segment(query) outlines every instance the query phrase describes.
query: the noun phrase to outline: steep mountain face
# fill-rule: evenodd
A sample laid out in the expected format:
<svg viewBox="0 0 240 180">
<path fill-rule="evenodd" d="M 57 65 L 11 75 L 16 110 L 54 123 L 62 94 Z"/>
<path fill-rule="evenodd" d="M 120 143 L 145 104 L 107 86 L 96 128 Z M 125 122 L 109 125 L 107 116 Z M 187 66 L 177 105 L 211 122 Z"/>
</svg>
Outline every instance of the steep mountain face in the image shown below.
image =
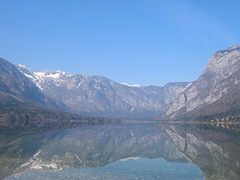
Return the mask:
<svg viewBox="0 0 240 180">
<path fill-rule="evenodd" d="M 0 92 L 10 94 L 22 100 L 27 100 L 32 102 L 36 102 L 40 104 L 45 104 L 47 103 L 47 99 L 41 91 L 37 88 L 33 82 L 32 82 L 26 77 L 12 64 L 5 60 L 1 58 L 0 59 Z"/>
<path fill-rule="evenodd" d="M 240 45 L 236 45 L 231 47 L 226 50 L 219 51 L 214 54 L 211 58 L 209 62 L 201 76 L 197 80 L 192 83 L 183 91 L 179 95 L 177 99 L 170 107 L 167 111 L 166 115 L 170 118 L 177 118 L 181 117 L 188 118 L 202 117 L 208 115 L 212 115 L 222 113 L 232 112 L 236 112 L 240 110 L 240 98 L 239 94 L 240 86 Z"/>
<path fill-rule="evenodd" d="M 189 83 L 170 83 L 163 87 L 152 86 L 146 87 L 140 87 L 136 85 L 121 84 L 101 76 L 72 75 L 72 74 L 60 71 L 51 72 L 51 71 L 33 72 L 23 66 L 19 66 L 19 70 L 32 80 L 47 96 L 57 101 L 62 103 L 67 107 L 66 110 L 77 113 L 101 116 L 124 118 L 152 118 L 163 115 L 169 105 L 175 100 L 178 95 Z"/>
</svg>

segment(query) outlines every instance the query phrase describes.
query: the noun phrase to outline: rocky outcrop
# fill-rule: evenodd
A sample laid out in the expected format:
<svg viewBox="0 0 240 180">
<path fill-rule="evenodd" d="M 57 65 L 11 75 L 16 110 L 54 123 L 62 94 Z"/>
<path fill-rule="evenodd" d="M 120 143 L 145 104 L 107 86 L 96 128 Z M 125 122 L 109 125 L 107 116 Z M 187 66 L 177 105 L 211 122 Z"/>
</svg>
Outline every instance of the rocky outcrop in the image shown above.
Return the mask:
<svg viewBox="0 0 240 180">
<path fill-rule="evenodd" d="M 236 45 L 225 50 L 216 52 L 211 58 L 209 62 L 201 76 L 195 81 L 190 84 L 185 90 L 181 92 L 176 100 L 169 108 L 166 113 L 167 117 L 171 119 L 176 118 L 183 117 L 188 118 L 201 116 L 221 113 L 235 109 L 239 110 L 237 106 L 239 103 L 240 98 L 238 93 L 240 89 L 240 45 Z"/>
</svg>

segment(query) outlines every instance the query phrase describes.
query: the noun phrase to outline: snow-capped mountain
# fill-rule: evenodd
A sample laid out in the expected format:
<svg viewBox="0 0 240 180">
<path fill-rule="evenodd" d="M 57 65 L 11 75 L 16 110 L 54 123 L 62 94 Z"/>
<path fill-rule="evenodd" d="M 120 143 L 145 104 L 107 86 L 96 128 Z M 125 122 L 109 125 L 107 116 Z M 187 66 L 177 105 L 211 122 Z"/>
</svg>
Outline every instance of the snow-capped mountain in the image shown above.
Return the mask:
<svg viewBox="0 0 240 180">
<path fill-rule="evenodd" d="M 188 83 L 172 83 L 162 87 L 155 86 L 143 87 L 136 85 L 130 85 L 126 83 L 118 83 L 102 76 L 89 76 L 78 74 L 77 75 L 59 71 L 50 71 L 34 72 L 24 66 L 20 65 L 19 70 L 24 73 L 26 77 L 30 78 L 47 96 L 58 102 L 63 103 L 66 107 L 66 111 L 84 114 L 88 114 L 100 116 L 123 118 L 152 118 L 162 116 L 167 107 L 171 104 L 182 90 L 186 87 Z"/>
<path fill-rule="evenodd" d="M 63 104 L 48 97 L 40 88 L 35 85 L 38 81 L 32 81 L 41 76 L 36 75 L 25 67 L 21 65 L 19 67 L 23 71 L 24 69 L 24 74 L 17 69 L 15 65 L 11 63 L 4 59 L 0 58 L 0 128 L 4 127 L 5 128 L 28 128 L 29 130 L 33 128 L 58 128 L 75 127 L 85 125 L 101 124 L 106 123 L 116 122 L 108 119 L 90 117 L 59 111 L 65 108 Z"/>
<path fill-rule="evenodd" d="M 188 119 L 202 117 L 215 114 L 234 113 L 240 113 L 240 98 L 239 94 L 240 86 L 240 45 L 236 45 L 225 50 L 219 51 L 214 54 L 207 65 L 202 74 L 197 80 L 190 83 L 169 83 L 163 87 L 155 86 L 141 86 L 136 84 L 118 83 L 102 76 L 89 76 L 78 74 L 72 74 L 58 70 L 56 71 L 50 71 L 34 72 L 22 65 L 18 66 L 19 70 L 27 77 L 33 81 L 46 96 L 65 107 L 66 111 L 78 113 L 109 117 L 142 119 L 146 118 L 167 119 Z"/>
</svg>

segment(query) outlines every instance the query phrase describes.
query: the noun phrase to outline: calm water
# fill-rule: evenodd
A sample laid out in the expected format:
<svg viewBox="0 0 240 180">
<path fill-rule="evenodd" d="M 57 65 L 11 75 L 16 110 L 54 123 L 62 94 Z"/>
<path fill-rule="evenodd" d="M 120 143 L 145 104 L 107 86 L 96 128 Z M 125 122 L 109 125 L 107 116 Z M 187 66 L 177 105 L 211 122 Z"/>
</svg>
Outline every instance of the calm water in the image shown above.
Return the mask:
<svg viewBox="0 0 240 180">
<path fill-rule="evenodd" d="M 237 126 L 225 126 L 221 127 L 201 125 L 180 125 L 176 126 L 153 124 L 137 125 L 121 124 L 119 125 L 112 125 L 88 127 L 34 134 L 29 133 L 5 132 L 0 132 L 0 179 L 11 180 L 49 180 L 53 179 L 62 180 L 133 180 L 154 180 L 158 179 L 165 180 L 240 180 L 240 128 Z"/>
</svg>

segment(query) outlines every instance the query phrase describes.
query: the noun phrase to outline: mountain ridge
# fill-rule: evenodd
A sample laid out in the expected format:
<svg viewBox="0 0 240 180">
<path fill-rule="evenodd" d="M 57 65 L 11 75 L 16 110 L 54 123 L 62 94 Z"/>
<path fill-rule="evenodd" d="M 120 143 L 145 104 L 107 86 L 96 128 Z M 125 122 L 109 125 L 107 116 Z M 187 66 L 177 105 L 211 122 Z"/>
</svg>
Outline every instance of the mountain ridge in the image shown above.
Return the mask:
<svg viewBox="0 0 240 180">
<path fill-rule="evenodd" d="M 23 69 L 19 67 L 21 71 L 40 87 L 45 94 L 55 100 L 63 103 L 67 107 L 69 111 L 76 113 L 87 114 L 87 115 L 92 114 L 99 116 L 119 118 L 132 118 L 136 119 L 141 118 L 152 118 L 155 116 L 161 116 L 164 109 L 173 101 L 174 101 L 178 93 L 182 91 L 188 84 L 187 82 L 169 83 L 162 87 L 158 86 L 141 86 L 118 83 L 103 76 L 90 76 L 79 74 L 72 74 L 58 70 L 59 71 L 49 71 L 33 72 L 30 70 Z M 94 113 L 93 109 L 97 109 Z"/>
<path fill-rule="evenodd" d="M 194 81 L 190 82 L 169 83 L 164 86 L 142 86 L 119 83 L 103 76 L 90 76 L 79 74 L 73 74 L 59 70 L 55 71 L 45 71 L 35 72 L 23 65 L 15 65 L 25 78 L 36 86 L 35 90 L 48 99 L 55 103 L 55 108 L 68 112 L 85 115 L 98 116 L 110 118 L 125 119 L 133 119 L 178 120 L 188 120 L 201 119 L 210 120 L 215 117 L 235 115 L 240 115 L 240 98 L 238 93 L 240 89 L 240 44 L 229 47 L 228 49 L 217 51 L 210 59 L 199 78 Z M 0 88 L 4 88 L 3 84 Z"/>
</svg>

